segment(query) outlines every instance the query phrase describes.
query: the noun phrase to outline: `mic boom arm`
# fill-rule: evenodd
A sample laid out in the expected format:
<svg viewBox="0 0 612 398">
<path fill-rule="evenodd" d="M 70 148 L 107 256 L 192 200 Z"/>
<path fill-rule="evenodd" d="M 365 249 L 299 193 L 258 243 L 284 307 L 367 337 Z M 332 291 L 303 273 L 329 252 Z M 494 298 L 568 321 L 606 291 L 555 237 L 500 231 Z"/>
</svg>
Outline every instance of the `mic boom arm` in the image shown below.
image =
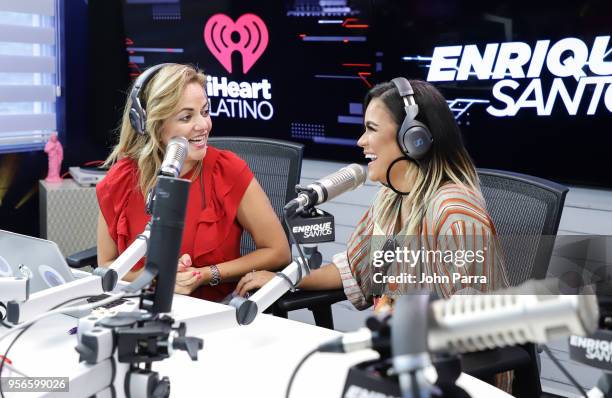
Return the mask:
<svg viewBox="0 0 612 398">
<path fill-rule="evenodd" d="M 97 295 L 114 289 L 118 280 L 122 279 L 141 258 L 147 253 L 148 239 L 150 235 L 150 227 L 148 224 L 143 233 L 108 267 L 98 267 L 91 275 L 71 281 L 67 283 L 37 292 L 27 296 L 25 300 L 19 300 L 19 297 L 13 298 L 7 304 L 7 320 L 14 324 L 30 320 L 39 315 L 50 310 L 57 305 L 67 300 L 89 295 Z"/>
<path fill-rule="evenodd" d="M 301 267 L 301 275 L 308 275 L 311 270 L 298 259 L 288 265 L 273 278 L 264 285 L 255 293 L 247 299 L 239 296 L 234 297 L 228 304 L 236 309 L 236 319 L 239 325 L 245 325 L 249 324 L 255 319 L 257 315 L 264 311 L 284 294 L 300 282 L 299 278 L 300 272 L 299 268 Z"/>
</svg>

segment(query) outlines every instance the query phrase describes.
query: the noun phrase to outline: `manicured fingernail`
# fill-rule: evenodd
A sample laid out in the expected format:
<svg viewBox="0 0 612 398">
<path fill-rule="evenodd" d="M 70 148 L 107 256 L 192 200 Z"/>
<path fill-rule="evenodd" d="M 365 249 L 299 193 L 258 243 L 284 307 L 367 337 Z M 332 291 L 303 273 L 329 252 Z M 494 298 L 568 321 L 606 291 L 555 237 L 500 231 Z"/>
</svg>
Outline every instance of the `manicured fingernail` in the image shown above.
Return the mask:
<svg viewBox="0 0 612 398">
<path fill-rule="evenodd" d="M 195 271 L 193 273 L 192 271 L 192 276 L 198 276 L 201 274 L 199 272 Z"/>
</svg>

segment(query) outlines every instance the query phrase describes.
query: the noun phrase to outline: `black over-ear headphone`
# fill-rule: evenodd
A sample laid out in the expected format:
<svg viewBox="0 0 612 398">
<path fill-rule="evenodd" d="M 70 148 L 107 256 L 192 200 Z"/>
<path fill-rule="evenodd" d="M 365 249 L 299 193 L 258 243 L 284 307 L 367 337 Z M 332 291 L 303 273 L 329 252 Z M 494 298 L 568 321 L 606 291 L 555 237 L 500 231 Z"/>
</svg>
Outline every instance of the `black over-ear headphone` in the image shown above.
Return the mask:
<svg viewBox="0 0 612 398">
<path fill-rule="evenodd" d="M 408 80 L 403 77 L 399 77 L 392 80 L 404 102 L 404 108 L 406 115 L 402 123 L 397 132 L 397 142 L 403 154 L 414 160 L 421 160 L 429 151 L 433 142 L 433 138 L 429 130 L 426 125 L 414 119 L 419 113 L 419 108 L 414 98 L 414 92 Z"/>
<path fill-rule="evenodd" d="M 132 88 L 130 95 L 131 101 L 131 107 L 129 113 L 129 118 L 131 126 L 135 129 L 138 134 L 142 135 L 146 135 L 146 111 L 144 107 L 142 107 L 139 96 L 146 85 L 154 76 L 159 70 L 166 66 L 171 65 L 170 63 L 165 63 L 157 65 L 151 67 L 138 76 L 138 77 Z"/>
</svg>

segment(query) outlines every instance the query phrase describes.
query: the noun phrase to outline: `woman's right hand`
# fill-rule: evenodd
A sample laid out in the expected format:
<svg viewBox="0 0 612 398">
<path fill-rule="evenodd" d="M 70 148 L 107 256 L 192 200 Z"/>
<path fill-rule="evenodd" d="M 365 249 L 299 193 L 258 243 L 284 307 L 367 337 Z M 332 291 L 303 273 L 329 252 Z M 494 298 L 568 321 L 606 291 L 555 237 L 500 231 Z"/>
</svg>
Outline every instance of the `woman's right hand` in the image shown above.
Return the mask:
<svg viewBox="0 0 612 398">
<path fill-rule="evenodd" d="M 175 283 L 175 293 L 187 295 L 191 294 L 194 290 L 202 284 L 202 275 L 199 269 L 192 267 L 192 262 L 189 254 L 183 254 L 178 260 L 176 280 Z"/>
<path fill-rule="evenodd" d="M 260 288 L 277 275 L 273 272 L 267 271 L 253 271 L 243 276 L 238 283 L 235 292 L 238 295 L 244 297 L 246 293 L 252 290 Z"/>
</svg>

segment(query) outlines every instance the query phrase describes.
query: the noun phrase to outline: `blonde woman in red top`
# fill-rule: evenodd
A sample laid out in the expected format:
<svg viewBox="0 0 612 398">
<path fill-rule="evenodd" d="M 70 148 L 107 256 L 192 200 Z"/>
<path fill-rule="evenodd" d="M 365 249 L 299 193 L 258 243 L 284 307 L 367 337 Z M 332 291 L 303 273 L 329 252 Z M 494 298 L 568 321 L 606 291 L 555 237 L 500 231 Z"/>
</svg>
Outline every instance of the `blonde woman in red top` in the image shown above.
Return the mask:
<svg viewBox="0 0 612 398">
<path fill-rule="evenodd" d="M 178 261 L 175 292 L 216 301 L 220 301 L 235 289 L 237 280 L 253 270 L 274 270 L 290 262 L 289 246 L 282 228 L 268 199 L 246 163 L 232 152 L 217 149 L 206 144 L 213 126 L 209 112 L 210 103 L 204 89 L 205 75 L 190 65 L 167 64 L 157 69 L 145 83 L 137 97 L 146 112 L 146 122 L 143 133 L 139 133 L 132 124 L 129 117 L 133 98 L 128 99 L 122 121 L 119 141 L 105 163 L 112 166 L 104 180 L 96 187 L 100 211 L 98 226 L 98 261 L 101 266 L 107 266 L 123 252 L 143 231 L 150 218 L 145 211 L 145 196 L 156 185 L 157 175 L 167 144 L 172 137 L 181 136 L 189 140 L 189 151 L 179 177 L 191 180 L 181 251 L 182 255 Z M 257 249 L 250 254 L 240 257 L 240 238 L 243 230 L 247 230 L 253 237 Z M 144 262 L 140 261 L 124 279 L 132 280 L 141 273 Z"/>
</svg>

